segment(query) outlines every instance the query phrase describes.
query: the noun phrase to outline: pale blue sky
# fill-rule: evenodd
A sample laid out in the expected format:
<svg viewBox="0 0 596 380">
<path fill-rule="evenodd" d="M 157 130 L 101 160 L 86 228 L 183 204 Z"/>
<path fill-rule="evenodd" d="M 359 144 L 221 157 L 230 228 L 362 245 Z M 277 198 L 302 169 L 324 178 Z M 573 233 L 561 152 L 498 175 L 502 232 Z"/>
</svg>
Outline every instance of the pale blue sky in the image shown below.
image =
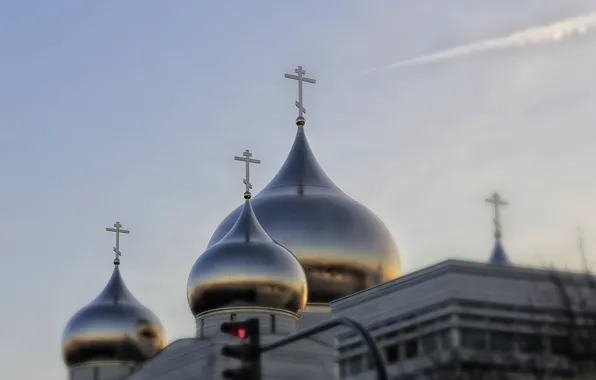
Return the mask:
<svg viewBox="0 0 596 380">
<path fill-rule="evenodd" d="M 491 52 L 420 66 L 364 74 L 364 70 L 596 11 L 594 0 L 409 1 L 348 0 L 287 2 L 283 1 L 222 2 L 174 1 L 47 1 L 3 0 L 0 5 L 0 241 L 4 254 L 0 274 L 1 333 L 0 364 L 5 379 L 66 379 L 60 353 L 61 332 L 69 317 L 97 295 L 111 275 L 113 236 L 103 231 L 118 219 L 133 232 L 122 240 L 122 273 L 132 293 L 161 317 L 171 340 L 193 334 L 194 323 L 186 302 L 185 286 L 188 272 L 219 222 L 241 201 L 243 168 L 231 158 L 248 148 L 264 163 L 252 171 L 255 190 L 262 188 L 282 165 L 294 137 L 296 85 L 282 77 L 300 63 L 319 82 L 305 89 L 309 139 L 322 166 L 340 187 L 380 215 L 396 238 L 406 272 L 449 257 L 484 260 L 491 250 L 491 209 L 482 200 L 498 189 L 510 203 L 503 218 L 505 246 L 514 262 L 537 265 L 577 266 L 576 227 L 583 227 L 589 255 L 596 246 L 596 149 L 596 71 L 596 31 L 555 43 Z"/>
</svg>

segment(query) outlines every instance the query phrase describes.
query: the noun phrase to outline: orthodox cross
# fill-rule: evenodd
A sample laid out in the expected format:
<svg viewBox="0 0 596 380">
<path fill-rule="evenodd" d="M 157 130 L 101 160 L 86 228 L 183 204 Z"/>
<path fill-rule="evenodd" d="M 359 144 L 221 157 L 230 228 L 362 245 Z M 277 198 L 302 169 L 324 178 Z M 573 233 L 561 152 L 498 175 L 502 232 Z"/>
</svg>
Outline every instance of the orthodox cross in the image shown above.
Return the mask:
<svg viewBox="0 0 596 380">
<path fill-rule="evenodd" d="M 285 78 L 296 80 L 298 81 L 298 96 L 299 100 L 294 103 L 299 108 L 299 118 L 303 118 L 303 114 L 307 112 L 303 105 L 303 96 L 302 83 L 305 82 L 316 84 L 316 80 L 304 76 L 306 73 L 301 66 L 294 70 L 297 75 L 289 74 L 285 74 Z"/>
<path fill-rule="evenodd" d="M 120 257 L 121 255 L 121 251 L 120 253 L 119 246 L 120 234 L 128 234 L 131 232 L 128 230 L 121 229 L 122 225 L 118 221 L 114 224 L 113 228 L 106 228 L 106 231 L 110 232 L 114 232 L 116 235 L 116 245 L 113 249 L 115 254 L 114 264 L 119 266 L 120 262 L 119 256 Z"/>
<path fill-rule="evenodd" d="M 256 159 L 252 159 L 252 153 L 248 150 L 242 153 L 243 157 L 236 156 L 235 155 L 234 160 L 241 161 L 245 162 L 245 177 L 243 181 L 243 182 L 246 186 L 246 189 L 245 194 L 249 194 L 250 193 L 250 189 L 252 189 L 252 185 L 250 182 L 250 163 L 259 164 L 261 163 L 261 161 Z"/>
<path fill-rule="evenodd" d="M 494 215 L 495 233 L 494 235 L 496 239 L 500 239 L 502 235 L 501 232 L 500 215 L 499 210 L 499 206 L 505 206 L 509 204 L 502 199 L 498 193 L 494 193 L 491 198 L 487 198 L 485 201 L 494 205 Z"/>
</svg>

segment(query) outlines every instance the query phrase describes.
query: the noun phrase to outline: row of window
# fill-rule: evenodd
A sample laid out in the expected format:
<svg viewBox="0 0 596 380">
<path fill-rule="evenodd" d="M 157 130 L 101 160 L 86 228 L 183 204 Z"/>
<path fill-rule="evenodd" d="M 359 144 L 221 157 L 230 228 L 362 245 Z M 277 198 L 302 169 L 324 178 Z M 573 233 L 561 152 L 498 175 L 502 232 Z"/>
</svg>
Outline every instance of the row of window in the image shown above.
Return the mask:
<svg viewBox="0 0 596 380">
<path fill-rule="evenodd" d="M 400 361 L 413 359 L 423 354 L 431 354 L 439 350 L 446 350 L 453 347 L 451 331 L 446 329 L 436 333 L 428 334 L 417 339 L 413 339 L 398 343 L 394 343 L 387 345 L 381 347 L 387 364 L 392 364 Z M 372 360 L 370 359 L 369 354 L 359 354 L 343 359 L 339 361 L 340 376 L 345 377 L 349 375 L 355 375 L 373 368 Z"/>
<path fill-rule="evenodd" d="M 393 340 L 399 336 L 410 336 L 414 333 L 422 330 L 428 327 L 439 324 L 448 322 L 451 318 L 451 315 L 444 315 L 444 316 L 406 327 L 399 330 L 395 330 L 382 334 L 378 335 L 374 337 L 378 344 L 382 345 L 385 341 Z M 361 341 L 357 341 L 339 348 L 339 354 L 342 355 L 354 350 L 363 347 L 364 343 Z"/>
<path fill-rule="evenodd" d="M 507 353 L 518 352 L 529 354 L 540 354 L 549 353 L 555 355 L 564 356 L 570 354 L 570 346 L 572 342 L 568 336 L 546 336 L 522 333 L 503 332 L 466 328 L 462 328 L 454 331 L 459 331 L 461 347 L 479 351 Z M 382 350 L 388 365 L 441 351 L 445 351 L 454 347 L 452 330 L 446 329 L 436 333 L 428 334 L 418 338 L 382 346 Z M 358 354 L 339 361 L 340 377 L 344 377 L 357 374 L 372 369 L 373 365 L 368 354 Z M 596 341 L 585 341 L 580 339 L 574 349 L 596 354 Z"/>
<path fill-rule="evenodd" d="M 576 339 L 568 336 L 547 336 L 535 334 L 504 332 L 486 331 L 478 329 L 461 328 L 461 346 L 480 351 L 486 350 L 492 352 L 511 352 L 516 351 L 529 354 L 536 354 L 547 353 L 564 356 L 570 354 L 571 350 L 592 353 L 596 353 L 596 343 L 593 336 L 585 339 L 580 338 Z"/>
</svg>

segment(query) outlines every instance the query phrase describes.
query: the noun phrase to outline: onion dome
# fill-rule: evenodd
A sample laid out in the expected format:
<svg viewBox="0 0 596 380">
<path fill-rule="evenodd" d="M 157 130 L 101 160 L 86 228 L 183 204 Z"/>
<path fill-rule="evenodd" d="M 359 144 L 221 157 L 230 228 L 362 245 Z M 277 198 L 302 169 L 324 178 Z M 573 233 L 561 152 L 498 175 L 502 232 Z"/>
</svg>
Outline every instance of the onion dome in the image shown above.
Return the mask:
<svg viewBox="0 0 596 380">
<path fill-rule="evenodd" d="M 401 275 L 401 265 L 397 247 L 389 231 L 380 219 L 368 209 L 348 196 L 334 184 L 319 165 L 308 143 L 304 129 L 305 120 L 300 116 L 296 122 L 298 127 L 294 143 L 283 166 L 271 182 L 251 201 L 254 212 L 264 229 L 271 238 L 291 251 L 298 259 L 304 268 L 308 282 L 308 303 L 327 303 L 397 277 Z M 215 248 L 231 229 L 246 206 L 240 206 L 221 223 L 210 240 L 208 247 Z"/>
<path fill-rule="evenodd" d="M 166 345 L 165 332 L 161 323 L 154 313 L 145 307 L 133 296 L 124 283 L 118 265 L 120 259 L 116 258 L 113 273 L 108 283 L 101 293 L 89 304 L 76 313 L 69 321 L 63 333 L 62 345 L 63 357 L 66 365 L 70 367 L 82 364 L 110 361 L 123 362 L 141 362 L 151 357 Z"/>
<path fill-rule="evenodd" d="M 187 295 L 190 308 L 195 317 L 213 310 L 229 307 L 246 307 L 269 308 L 296 313 L 305 307 L 307 298 L 307 285 L 305 273 L 295 256 L 289 251 L 271 239 L 261 226 L 253 211 L 250 200 L 250 193 L 246 192 L 245 201 L 235 222 L 231 229 L 218 243 L 211 246 L 197 259 L 190 273 L 187 284 Z"/>
<path fill-rule="evenodd" d="M 489 261 L 490 264 L 503 265 L 511 265 L 511 263 L 503 247 L 500 239 L 496 239 L 495 242 Z"/>
</svg>

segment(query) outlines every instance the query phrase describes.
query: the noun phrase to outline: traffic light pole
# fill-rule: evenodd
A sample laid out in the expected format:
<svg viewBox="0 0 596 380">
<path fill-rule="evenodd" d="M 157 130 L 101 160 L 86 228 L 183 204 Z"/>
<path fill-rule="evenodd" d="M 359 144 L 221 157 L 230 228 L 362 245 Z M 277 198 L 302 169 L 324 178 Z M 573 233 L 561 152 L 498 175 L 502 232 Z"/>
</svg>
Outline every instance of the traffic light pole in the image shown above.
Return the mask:
<svg viewBox="0 0 596 380">
<path fill-rule="evenodd" d="M 260 352 L 261 354 L 281 347 L 333 328 L 342 325 L 358 332 L 362 337 L 368 348 L 377 371 L 377 380 L 388 380 L 387 370 L 381 353 L 373 338 L 366 328 L 356 321 L 347 317 L 337 317 L 319 324 L 310 328 L 300 331 L 280 340 L 261 346 Z"/>
<path fill-rule="evenodd" d="M 253 318 L 244 321 L 230 322 L 222 324 L 221 331 L 238 337 L 242 339 L 247 339 L 248 343 L 237 345 L 229 345 L 222 347 L 222 355 L 240 360 L 242 364 L 241 368 L 231 369 L 227 369 L 222 372 L 223 379 L 240 380 L 261 380 L 260 336 L 260 325 L 258 319 Z"/>
</svg>

